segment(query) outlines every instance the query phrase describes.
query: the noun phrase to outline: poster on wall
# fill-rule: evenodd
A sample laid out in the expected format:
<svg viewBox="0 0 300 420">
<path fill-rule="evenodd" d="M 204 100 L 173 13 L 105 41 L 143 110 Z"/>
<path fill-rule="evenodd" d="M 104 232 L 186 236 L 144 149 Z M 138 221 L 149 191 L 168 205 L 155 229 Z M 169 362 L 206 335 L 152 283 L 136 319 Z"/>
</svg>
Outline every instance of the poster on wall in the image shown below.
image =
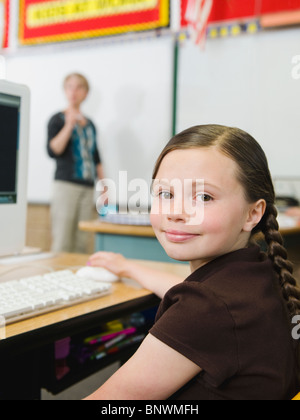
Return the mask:
<svg viewBox="0 0 300 420">
<path fill-rule="evenodd" d="M 170 23 L 170 0 L 20 0 L 20 21 L 19 40 L 22 45 L 42 44 L 47 43 L 116 35 L 132 32 L 138 32 L 168 27 Z"/>
<path fill-rule="evenodd" d="M 9 20 L 9 0 L 0 0 L 0 45 L 1 49 L 9 47 L 8 46 L 8 40 Z"/>
<path fill-rule="evenodd" d="M 185 30 L 188 29 L 196 44 L 198 44 L 204 47 L 206 38 L 213 38 L 233 36 L 237 36 L 244 32 L 251 34 L 256 33 L 263 28 L 293 25 L 300 23 L 300 0 L 249 0 L 245 1 L 237 0 L 181 0 L 181 28 Z"/>
<path fill-rule="evenodd" d="M 300 0 L 242 0 L 214 0 L 208 21 L 208 23 L 213 23 L 227 21 L 233 21 L 246 20 L 266 14 L 282 12 L 300 10 Z M 205 3 L 205 0 L 181 0 L 181 24 L 182 28 L 186 27 L 190 22 L 187 20 L 188 10 L 191 5 Z"/>
</svg>

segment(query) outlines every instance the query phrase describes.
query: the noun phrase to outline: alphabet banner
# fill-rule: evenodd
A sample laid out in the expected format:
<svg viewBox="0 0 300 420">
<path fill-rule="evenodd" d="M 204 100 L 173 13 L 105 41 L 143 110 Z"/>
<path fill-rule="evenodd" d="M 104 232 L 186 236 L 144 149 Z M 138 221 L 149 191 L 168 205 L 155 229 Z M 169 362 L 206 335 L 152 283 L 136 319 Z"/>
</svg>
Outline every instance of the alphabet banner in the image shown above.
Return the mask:
<svg viewBox="0 0 300 420">
<path fill-rule="evenodd" d="M 138 32 L 168 27 L 170 23 L 170 0 L 20 0 L 20 27 L 19 40 L 22 45 L 39 44 L 114 35 L 123 34 L 130 32 Z"/>
</svg>

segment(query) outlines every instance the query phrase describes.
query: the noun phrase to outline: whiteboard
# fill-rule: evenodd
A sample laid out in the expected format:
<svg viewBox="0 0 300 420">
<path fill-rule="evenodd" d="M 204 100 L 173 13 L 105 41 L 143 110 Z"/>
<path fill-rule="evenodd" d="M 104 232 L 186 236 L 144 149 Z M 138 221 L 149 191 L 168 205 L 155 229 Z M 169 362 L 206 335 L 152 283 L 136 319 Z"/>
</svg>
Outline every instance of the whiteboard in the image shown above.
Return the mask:
<svg viewBox="0 0 300 420">
<path fill-rule="evenodd" d="M 31 109 L 28 198 L 30 202 L 48 203 L 51 199 L 51 190 L 55 167 L 55 162 L 48 157 L 46 150 L 47 124 L 53 114 L 64 109 L 66 105 L 62 84 L 64 77 L 71 72 L 83 73 L 88 79 L 91 85 L 91 91 L 83 107 L 83 112 L 94 121 L 98 132 L 98 140 L 106 177 L 118 181 L 120 171 L 128 171 L 128 179 L 141 178 L 150 183 L 153 166 L 162 148 L 170 138 L 172 127 L 172 90 L 173 42 L 171 37 L 164 37 L 103 44 L 97 44 L 92 42 L 68 44 L 64 46 L 51 46 L 26 48 L 22 51 L 17 51 L 14 56 L 7 56 L 7 80 L 25 84 L 31 89 Z"/>
<path fill-rule="evenodd" d="M 255 137 L 263 147 L 267 155 L 273 177 L 292 176 L 300 176 L 300 78 L 293 77 L 296 65 L 292 63 L 293 57 L 300 55 L 300 28 L 280 30 L 260 32 L 256 35 L 245 35 L 234 38 L 208 40 L 204 52 L 189 41 L 181 47 L 179 67 L 178 118 L 177 131 L 196 125 L 214 123 L 238 127 L 247 131 Z"/>
</svg>

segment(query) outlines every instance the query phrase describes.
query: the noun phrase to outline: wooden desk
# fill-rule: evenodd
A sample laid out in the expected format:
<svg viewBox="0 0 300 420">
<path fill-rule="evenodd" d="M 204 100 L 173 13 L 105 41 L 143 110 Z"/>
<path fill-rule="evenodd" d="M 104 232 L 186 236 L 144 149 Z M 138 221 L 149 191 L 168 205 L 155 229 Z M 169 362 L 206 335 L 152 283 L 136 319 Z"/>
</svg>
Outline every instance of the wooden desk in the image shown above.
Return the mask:
<svg viewBox="0 0 300 420">
<path fill-rule="evenodd" d="M 112 293 L 107 296 L 66 308 L 30 319 L 6 326 L 6 340 L 0 340 L 0 351 L 5 345 L 5 341 L 10 341 L 7 339 L 21 335 L 40 331 L 44 329 L 48 330 L 53 326 L 58 329 L 60 323 L 68 322 L 73 319 L 87 315 L 95 314 L 96 319 L 113 307 L 115 312 L 122 313 L 122 308 L 126 306 L 129 309 L 139 305 L 139 301 L 143 305 L 147 305 L 147 302 L 151 303 L 157 300 L 150 291 L 141 288 L 136 284 L 131 285 L 130 281 L 126 282 L 118 282 L 112 285 Z M 62 254 L 51 259 L 41 260 L 28 264 L 22 269 L 10 272 L 0 279 L 9 280 L 33 275 L 42 274 L 47 272 L 47 267 L 59 270 L 75 267 L 85 266 L 88 260 L 88 256 L 76 254 Z M 154 267 L 163 271 L 180 275 L 184 278 L 189 274 L 189 267 L 178 264 L 171 264 L 158 262 L 140 261 L 138 262 L 153 268 Z M 0 275 L 13 267 L 0 266 Z"/>
<path fill-rule="evenodd" d="M 159 305 L 159 300 L 154 294 L 129 281 L 114 283 L 112 294 L 98 299 L 53 312 L 30 319 L 17 322 L 6 327 L 6 338 L 0 340 L 0 400 L 1 398 L 1 387 L 5 387 L 7 393 L 15 398 L 38 398 L 40 390 L 41 372 L 45 363 L 45 355 L 49 346 L 57 340 L 70 336 L 88 331 L 102 323 L 106 322 Z M 57 270 L 68 268 L 75 268 L 86 265 L 89 256 L 74 254 L 62 254 L 52 258 L 29 263 L 22 267 L 15 266 L 18 270 L 10 271 L 12 266 L 0 266 L 1 281 L 47 273 L 47 267 Z M 185 277 L 189 274 L 189 267 L 184 265 L 160 263 L 145 261 L 139 263 Z M 78 379 L 78 381 L 89 375 L 89 371 Z M 101 362 L 100 364 L 97 370 L 101 369 Z"/>
<path fill-rule="evenodd" d="M 152 226 L 143 226 L 123 225 L 108 223 L 101 222 L 100 220 L 94 220 L 92 221 L 84 221 L 79 223 L 79 229 L 83 231 L 94 233 L 100 233 L 116 235 L 125 235 L 141 237 L 147 237 L 154 238 L 155 234 Z"/>
</svg>

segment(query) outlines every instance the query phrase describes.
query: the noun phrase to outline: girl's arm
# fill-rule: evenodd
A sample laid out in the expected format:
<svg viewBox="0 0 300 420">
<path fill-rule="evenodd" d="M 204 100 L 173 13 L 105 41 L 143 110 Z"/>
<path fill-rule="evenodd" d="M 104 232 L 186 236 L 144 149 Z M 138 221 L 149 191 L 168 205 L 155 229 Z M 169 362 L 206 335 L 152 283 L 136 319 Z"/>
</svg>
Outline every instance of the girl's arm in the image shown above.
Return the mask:
<svg viewBox="0 0 300 420">
<path fill-rule="evenodd" d="M 130 278 L 138 282 L 146 289 L 150 290 L 159 297 L 163 298 L 167 291 L 171 288 L 184 281 L 184 278 L 158 270 L 146 267 L 134 261 L 126 259 L 122 255 L 106 252 L 98 252 L 90 257 L 88 264 L 91 266 L 99 266 L 107 269 L 120 277 Z"/>
<path fill-rule="evenodd" d="M 149 334 L 131 359 L 124 365 L 99 389 L 87 398 L 87 400 L 163 400 L 168 398 L 181 388 L 201 372 L 201 368 L 188 359 L 153 336 Z"/>
</svg>

